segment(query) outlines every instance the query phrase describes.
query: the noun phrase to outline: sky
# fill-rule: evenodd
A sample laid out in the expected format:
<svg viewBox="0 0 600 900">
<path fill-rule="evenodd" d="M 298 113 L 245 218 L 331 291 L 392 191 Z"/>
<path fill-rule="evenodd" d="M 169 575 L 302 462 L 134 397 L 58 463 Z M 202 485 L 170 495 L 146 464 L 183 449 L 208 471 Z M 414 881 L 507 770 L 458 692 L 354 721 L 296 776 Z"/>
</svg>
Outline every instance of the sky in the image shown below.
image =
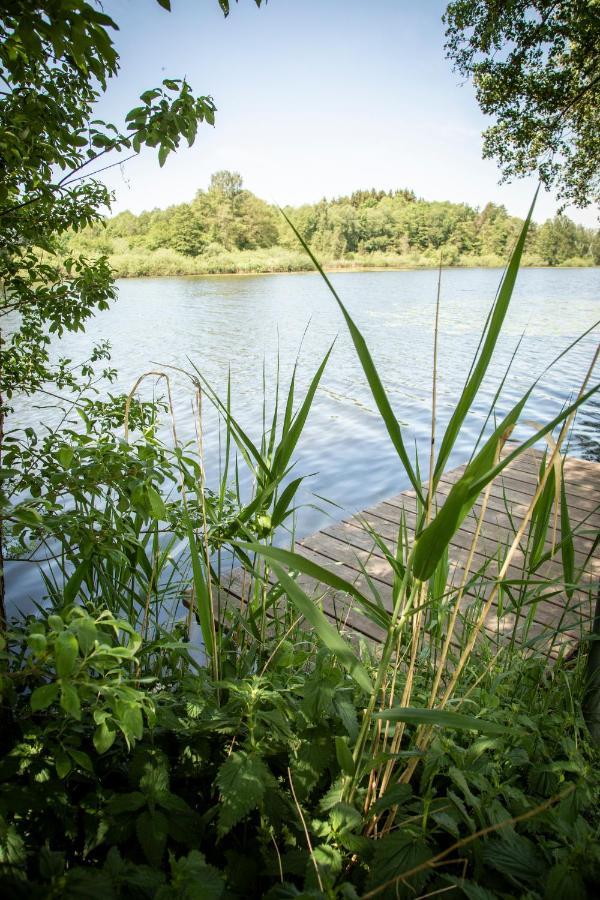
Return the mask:
<svg viewBox="0 0 600 900">
<path fill-rule="evenodd" d="M 505 205 L 511 214 L 525 217 L 537 183 L 534 177 L 500 185 L 496 162 L 481 159 L 482 131 L 491 120 L 480 114 L 471 84 L 463 82 L 445 57 L 442 15 L 446 4 L 437 0 L 270 0 L 258 10 L 252 0 L 239 0 L 225 19 L 216 0 L 172 0 L 170 14 L 154 0 L 104 0 L 104 9 L 120 26 L 114 42 L 121 57 L 121 71 L 98 106 L 98 115 L 119 123 L 143 91 L 159 84 L 163 78 L 187 77 L 196 94 L 212 95 L 217 107 L 215 127 L 201 125 L 193 148 L 182 147 L 159 169 L 156 152 L 145 149 L 139 157 L 101 176 L 115 193 L 114 213 L 129 209 L 134 212 L 190 201 L 198 189 L 206 189 L 212 173 L 223 168 L 240 172 L 247 188 L 270 203 L 296 205 L 348 194 L 359 188 L 410 189 L 427 200 L 450 200 L 482 208 L 489 201 Z M 542 193 L 533 218 L 542 221 L 556 213 L 557 203 L 552 194 Z M 575 221 L 597 228 L 597 210 L 566 210 Z"/>
</svg>

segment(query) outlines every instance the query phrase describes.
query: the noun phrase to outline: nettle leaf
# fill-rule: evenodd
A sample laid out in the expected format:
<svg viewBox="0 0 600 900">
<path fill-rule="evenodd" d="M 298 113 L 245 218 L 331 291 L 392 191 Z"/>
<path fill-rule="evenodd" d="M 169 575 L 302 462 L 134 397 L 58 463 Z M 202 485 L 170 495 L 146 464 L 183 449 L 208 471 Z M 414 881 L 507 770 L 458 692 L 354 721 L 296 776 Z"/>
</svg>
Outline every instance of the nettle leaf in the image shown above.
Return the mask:
<svg viewBox="0 0 600 900">
<path fill-rule="evenodd" d="M 341 770 L 347 775 L 351 776 L 354 775 L 355 769 L 354 760 L 346 739 L 340 736 L 336 736 L 335 741 L 336 757 Z"/>
<path fill-rule="evenodd" d="M 202 900 L 219 900 L 225 889 L 225 884 L 224 880 L 216 868 L 207 864 L 203 855 L 198 850 L 191 850 L 188 855 L 177 860 L 171 858 L 171 887 L 173 895 L 184 899 L 202 898 Z"/>
<path fill-rule="evenodd" d="M 431 853 L 422 836 L 405 829 L 391 834 L 376 841 L 368 887 L 372 889 L 390 883 L 390 891 L 383 896 L 402 898 L 412 898 L 421 893 L 426 882 L 432 873 L 432 869 L 426 867 L 408 879 L 401 878 L 402 874 L 425 862 L 431 858 Z"/>
<path fill-rule="evenodd" d="M 216 782 L 221 794 L 221 805 L 219 811 L 219 834 L 223 836 L 246 815 L 261 804 L 266 788 L 274 786 L 275 780 L 263 760 L 257 754 L 249 754 L 243 751 L 238 751 L 231 754 L 219 769 Z"/>
<path fill-rule="evenodd" d="M 321 874 L 326 873 L 331 877 L 334 877 L 340 873 L 342 868 L 342 857 L 340 851 L 331 845 L 325 843 L 315 847 L 312 854 L 314 862 L 318 868 Z M 314 865 L 309 862 L 307 869 L 306 884 L 315 887 L 317 882 Z"/>
<path fill-rule="evenodd" d="M 545 896 L 554 900 L 586 900 L 589 896 L 585 883 L 580 873 L 573 867 L 568 866 L 564 863 L 559 863 L 551 868 L 546 883 L 546 891 Z"/>
<path fill-rule="evenodd" d="M 146 805 L 146 798 L 143 793 L 137 791 L 125 794 L 119 794 L 112 797 L 108 804 L 108 810 L 111 814 L 116 815 L 137 811 Z"/>
<path fill-rule="evenodd" d="M 355 740 L 358 734 L 359 726 L 355 706 L 351 700 L 338 695 L 334 697 L 334 706 L 339 716 L 351 739 Z"/>
<path fill-rule="evenodd" d="M 448 875 L 444 875 L 444 880 L 449 882 L 457 886 L 468 900 L 497 900 L 497 895 L 491 892 L 477 884 L 458 877 Z"/>
<path fill-rule="evenodd" d="M 26 863 L 27 855 L 25 845 L 17 830 L 14 825 L 7 825 L 5 821 L 0 819 L 0 863 L 7 865 L 21 865 Z"/>
<path fill-rule="evenodd" d="M 313 737 L 310 741 L 304 742 L 297 753 L 297 759 L 293 767 L 293 776 L 296 792 L 301 799 L 309 795 L 326 769 L 333 761 L 335 757 L 334 749 L 329 739 L 324 737 Z"/>
<path fill-rule="evenodd" d="M 547 867 L 545 860 L 534 843 L 522 835 L 514 834 L 508 838 L 504 837 L 489 840 L 484 844 L 483 855 L 484 861 L 513 882 L 522 885 L 536 885 L 545 872 Z"/>
<path fill-rule="evenodd" d="M 154 765 L 151 763 L 147 763 L 144 767 L 144 773 L 140 779 L 140 789 L 148 796 L 154 799 L 165 792 L 169 790 L 169 777 L 167 769 L 164 765 Z"/>
<path fill-rule="evenodd" d="M 136 831 L 140 844 L 149 863 L 155 866 L 160 866 L 166 845 L 168 830 L 168 821 L 165 815 L 158 811 L 154 812 L 146 811 L 139 815 L 136 821 Z"/>
</svg>

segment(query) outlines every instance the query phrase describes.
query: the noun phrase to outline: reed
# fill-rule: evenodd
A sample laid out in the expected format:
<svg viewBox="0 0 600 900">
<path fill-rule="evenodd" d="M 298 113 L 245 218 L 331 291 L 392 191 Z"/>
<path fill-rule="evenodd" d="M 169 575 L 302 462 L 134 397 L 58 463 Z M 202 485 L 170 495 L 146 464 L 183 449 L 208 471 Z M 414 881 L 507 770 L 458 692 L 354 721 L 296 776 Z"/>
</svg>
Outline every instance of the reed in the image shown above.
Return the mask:
<svg viewBox="0 0 600 900">
<path fill-rule="evenodd" d="M 316 634 L 365 692 L 366 699 L 361 726 L 353 747 L 353 771 L 345 777 L 343 798 L 351 804 L 362 785 L 365 767 L 369 773 L 368 808 L 394 784 L 408 784 L 439 726 L 486 730 L 476 714 L 466 717 L 446 710 L 461 707 L 468 687 L 467 669 L 480 657 L 480 647 L 498 627 L 489 619 L 495 615 L 498 620 L 514 611 L 515 629 L 506 649 L 498 646 L 494 660 L 502 654 L 504 667 L 521 654 L 531 652 L 538 641 L 527 641 L 532 619 L 527 617 L 543 593 L 561 593 L 571 600 L 576 586 L 581 588 L 582 571 L 574 571 L 573 542 L 561 473 L 560 452 L 578 408 L 597 392 L 599 384 L 590 384 L 599 354 L 596 350 L 577 395 L 550 423 L 535 425 L 533 435 L 518 445 L 506 445 L 511 432 L 523 418 L 526 404 L 539 379 L 507 413 L 501 414 L 500 390 L 494 398 L 486 420 L 497 425 L 482 435 L 467 467 L 439 507 L 436 491 L 461 428 L 474 404 L 493 355 L 510 305 L 535 202 L 535 198 L 507 267 L 464 388 L 435 453 L 435 375 L 432 396 L 432 434 L 428 484 L 421 485 L 418 464 L 410 459 L 401 425 L 395 415 L 364 338 L 317 259 L 289 220 L 290 226 L 324 280 L 341 311 L 377 407 L 417 498 L 417 514 L 412 523 L 412 533 L 389 549 L 371 527 L 370 535 L 389 563 L 395 579 L 392 609 L 385 609 L 350 583 L 321 569 L 298 553 L 243 543 L 243 548 L 273 562 L 273 573 L 297 612 L 309 621 Z M 485 547 L 481 527 L 493 484 L 509 464 L 545 438 L 550 449 L 539 475 L 537 487 L 508 547 Z M 311 599 L 286 575 L 280 564 L 347 595 L 355 610 L 385 629 L 378 664 L 368 683 L 350 640 L 333 640 L 331 624 Z M 476 505 L 480 505 L 473 537 L 459 585 L 448 582 L 447 554 L 453 535 Z M 436 664 L 428 667 L 430 684 L 426 707 L 420 711 L 411 705 L 424 649 Z M 559 549 L 562 561 L 562 580 L 545 577 L 539 574 L 540 561 L 556 558 Z M 518 601 L 514 605 L 509 598 L 516 557 L 520 558 Z M 559 630 L 547 629 L 541 638 L 549 655 L 560 637 Z M 522 637 L 524 650 L 514 639 L 519 618 L 525 609 L 526 621 Z M 384 833 L 394 825 L 395 811 L 387 815 Z M 558 513 L 562 512 L 560 546 L 556 541 Z M 378 815 L 369 824 L 369 833 L 377 832 Z M 406 725 L 420 721 L 420 726 L 408 735 Z M 368 760 L 375 756 L 380 763 L 369 771 Z M 408 761 L 398 759 L 400 747 L 409 755 Z M 485 560 L 473 571 L 475 556 Z M 437 342 L 437 306 L 434 337 Z"/>
</svg>

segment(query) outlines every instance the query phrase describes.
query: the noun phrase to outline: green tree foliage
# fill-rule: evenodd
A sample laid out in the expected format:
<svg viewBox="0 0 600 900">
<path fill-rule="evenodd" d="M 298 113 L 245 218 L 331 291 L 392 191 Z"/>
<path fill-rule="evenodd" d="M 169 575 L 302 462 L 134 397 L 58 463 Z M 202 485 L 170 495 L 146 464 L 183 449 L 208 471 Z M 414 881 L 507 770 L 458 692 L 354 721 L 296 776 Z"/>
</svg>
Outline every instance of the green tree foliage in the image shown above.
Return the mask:
<svg viewBox="0 0 600 900">
<path fill-rule="evenodd" d="M 5 7 L 0 20 L 0 67 L 7 89 L 0 98 L 0 155 L 3 163 L 0 183 L 1 275 L 5 288 L 1 314 L 17 313 L 22 324 L 2 349 L 3 387 L 9 399 L 15 390 L 30 392 L 58 376 L 48 364 L 48 333 L 80 329 L 95 310 L 104 308 L 113 296 L 110 270 L 102 256 L 93 262 L 65 251 L 59 237 L 69 229 L 76 231 L 97 221 L 110 200 L 109 191 L 93 174 L 111 162 L 113 154 L 137 153 L 143 145 L 157 148 L 160 165 L 183 139 L 192 144 L 200 121 L 213 123 L 215 107 L 210 97 L 194 97 L 186 80 L 165 79 L 158 88 L 146 91 L 121 127 L 93 118 L 94 105 L 118 71 L 118 58 L 110 37 L 117 25 L 94 5 L 81 1 L 38 3 L 22 0 Z"/>
<path fill-rule="evenodd" d="M 498 160 L 505 180 L 537 171 L 546 188 L 555 187 L 562 202 L 584 207 L 600 201 L 600 2 L 594 0 L 462 0 L 449 3 L 445 16 L 448 54 L 461 74 L 473 79 L 480 108 L 497 121 L 484 132 L 484 156 Z"/>
<path fill-rule="evenodd" d="M 0 9 L 0 74 L 4 85 L 0 97 L 0 282 L 3 288 L 0 300 L 0 454 L 3 446 L 5 417 L 15 394 L 29 395 L 42 389 L 77 389 L 78 375 L 68 361 L 50 362 L 50 336 L 80 330 L 96 311 L 105 309 L 114 296 L 112 273 L 105 255 L 111 244 L 98 224 L 112 197 L 98 177 L 99 172 L 146 146 L 157 149 L 159 165 L 184 141 L 193 144 L 200 123 L 214 124 L 215 104 L 210 96 L 195 97 L 186 79 L 165 78 L 159 86 L 144 92 L 120 125 L 94 118 L 94 107 L 119 69 L 119 59 L 111 37 L 118 27 L 99 4 L 78 0 L 15 0 Z M 4 619 L 3 547 L 0 526 L 0 622 Z M 89 229 L 78 251 L 64 236 Z M 124 233 L 130 233 L 136 224 L 129 215 L 119 221 Z M 93 353 L 96 362 L 108 357 L 105 347 Z M 8 503 L 4 491 L 0 497 L 2 508 Z M 89 378 L 89 367 L 83 373 L 85 383 Z M 93 257 L 86 253 L 93 246 Z"/>
<path fill-rule="evenodd" d="M 381 191 L 373 189 L 354 192 L 349 196 L 284 210 L 319 257 L 329 261 L 355 260 L 367 264 L 402 262 L 415 265 L 437 265 L 441 254 L 445 265 L 468 264 L 500 265 L 511 249 L 522 226 L 522 220 L 509 215 L 504 206 L 489 203 L 480 211 L 465 204 L 419 200 L 411 190 Z M 208 190 L 199 190 L 192 202 L 143 213 L 136 217 L 129 211 L 70 235 L 69 244 L 74 250 L 107 254 L 119 269 L 127 255 L 146 254 L 152 275 L 152 251 L 175 251 L 185 270 L 185 258 L 201 263 L 229 264 L 238 252 L 264 249 L 297 250 L 297 240 L 277 210 L 244 188 L 240 173 L 221 171 L 212 176 Z M 595 234 L 561 215 L 539 227 L 532 226 L 526 250 L 529 263 L 559 266 L 567 261 L 592 264 Z M 157 256 L 155 274 L 162 274 Z"/>
</svg>

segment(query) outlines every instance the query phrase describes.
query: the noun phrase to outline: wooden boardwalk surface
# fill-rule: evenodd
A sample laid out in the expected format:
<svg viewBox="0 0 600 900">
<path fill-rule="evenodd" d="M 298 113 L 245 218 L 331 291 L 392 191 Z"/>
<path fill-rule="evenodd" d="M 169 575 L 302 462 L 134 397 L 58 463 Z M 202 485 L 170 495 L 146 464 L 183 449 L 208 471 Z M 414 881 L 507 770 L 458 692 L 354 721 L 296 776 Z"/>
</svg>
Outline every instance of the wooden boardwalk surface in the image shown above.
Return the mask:
<svg viewBox="0 0 600 900">
<path fill-rule="evenodd" d="M 487 633 L 499 640 L 513 637 L 521 643 L 526 630 L 527 640 L 559 630 L 560 636 L 551 649 L 554 656 L 560 643 L 574 644 L 590 627 L 600 575 L 600 558 L 596 544 L 600 528 L 600 464 L 565 456 L 563 469 L 571 528 L 574 533 L 575 567 L 580 588 L 568 598 L 562 586 L 563 574 L 560 551 L 539 568 L 540 598 L 536 604 L 515 612 L 492 606 L 486 624 Z M 362 512 L 330 525 L 296 544 L 298 552 L 356 585 L 366 595 L 370 597 L 374 586 L 387 609 L 391 607 L 393 577 L 391 567 L 369 532 L 369 526 L 382 537 L 389 548 L 395 549 L 400 520 L 403 515 L 410 533 L 415 524 L 417 509 L 415 492 L 410 490 L 376 504 Z M 500 556 L 511 543 L 536 488 L 541 453 L 530 451 L 511 464 L 493 484 L 471 570 L 477 570 L 489 556 Z M 299 580 L 304 590 L 322 599 L 324 611 L 340 625 L 376 641 L 381 640 L 382 632 L 356 609 L 349 598 L 302 575 Z M 481 507 L 477 505 L 454 536 L 449 550 L 450 582 L 459 585 L 472 542 Z M 466 466 L 460 466 L 442 476 L 435 499 L 438 507 Z M 237 569 L 226 592 L 236 606 L 245 594 L 245 586 Z M 522 552 L 516 552 L 507 578 L 521 578 Z M 499 568 L 495 562 L 485 571 L 490 585 Z M 461 605 L 466 611 L 475 598 L 466 594 Z M 560 514 L 556 541 L 560 543 Z M 545 549 L 551 549 L 550 534 Z"/>
</svg>

